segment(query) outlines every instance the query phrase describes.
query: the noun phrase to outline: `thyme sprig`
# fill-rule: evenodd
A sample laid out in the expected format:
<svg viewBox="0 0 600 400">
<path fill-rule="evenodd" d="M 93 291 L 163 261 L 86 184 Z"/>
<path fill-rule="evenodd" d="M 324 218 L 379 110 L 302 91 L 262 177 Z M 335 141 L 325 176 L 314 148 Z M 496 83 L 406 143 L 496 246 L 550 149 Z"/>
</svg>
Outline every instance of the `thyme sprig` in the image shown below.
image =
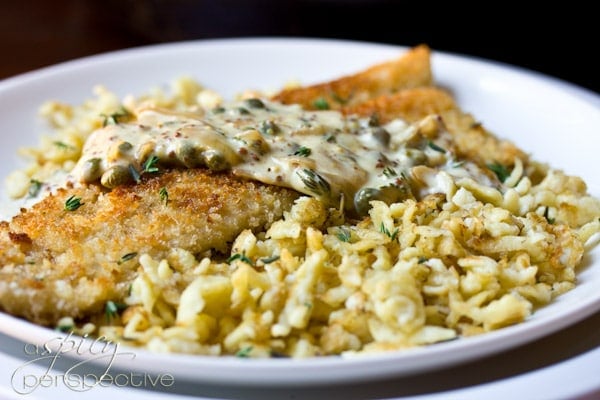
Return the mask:
<svg viewBox="0 0 600 400">
<path fill-rule="evenodd" d="M 159 192 L 159 195 L 162 202 L 164 202 L 165 207 L 168 204 L 169 200 L 169 194 L 166 188 L 167 187 L 162 187 Z"/>
<path fill-rule="evenodd" d="M 387 236 L 393 241 L 395 240 L 399 232 L 399 229 L 397 228 L 392 232 L 389 231 L 383 222 L 381 222 L 380 228 L 380 232 L 385 234 Z"/>
<path fill-rule="evenodd" d="M 308 190 L 318 196 L 324 196 L 330 194 L 331 190 L 330 184 L 325 179 L 312 169 L 308 169 L 304 168 L 295 172 L 302 181 Z"/>
<path fill-rule="evenodd" d="M 500 181 L 500 182 L 504 183 L 506 179 L 510 176 L 511 172 L 509 171 L 507 167 L 499 163 L 490 163 L 492 164 L 487 164 L 487 168 L 494 172 Z"/>
<path fill-rule="evenodd" d="M 294 155 L 304 157 L 309 157 L 312 152 L 313 151 L 309 148 L 304 146 L 300 146 L 294 153 Z"/>
<path fill-rule="evenodd" d="M 81 202 L 81 198 L 74 195 L 71 195 L 66 201 L 64 205 L 64 209 L 67 211 L 74 211 L 81 207 L 81 206 L 86 204 Z"/>
</svg>

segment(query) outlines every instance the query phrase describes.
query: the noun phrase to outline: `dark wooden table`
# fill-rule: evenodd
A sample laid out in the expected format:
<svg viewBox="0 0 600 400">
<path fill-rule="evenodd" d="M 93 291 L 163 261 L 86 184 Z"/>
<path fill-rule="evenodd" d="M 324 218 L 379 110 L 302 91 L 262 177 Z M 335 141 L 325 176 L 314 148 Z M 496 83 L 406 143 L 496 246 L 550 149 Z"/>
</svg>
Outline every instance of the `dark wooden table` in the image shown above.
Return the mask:
<svg viewBox="0 0 600 400">
<path fill-rule="evenodd" d="M 221 37 L 262 36 L 304 36 L 352 39 L 409 45 L 427 43 L 434 49 L 467 54 L 513 64 L 557 77 L 598 92 L 600 87 L 597 75 L 600 65 L 595 54 L 598 38 L 594 11 L 564 5 L 555 10 L 548 8 L 528 12 L 501 2 L 486 3 L 476 9 L 462 10 L 451 1 L 438 5 L 416 1 L 370 0 L 104 0 L 1 0 L 0 8 L 0 79 L 59 62 L 106 51 L 162 42 Z"/>
</svg>

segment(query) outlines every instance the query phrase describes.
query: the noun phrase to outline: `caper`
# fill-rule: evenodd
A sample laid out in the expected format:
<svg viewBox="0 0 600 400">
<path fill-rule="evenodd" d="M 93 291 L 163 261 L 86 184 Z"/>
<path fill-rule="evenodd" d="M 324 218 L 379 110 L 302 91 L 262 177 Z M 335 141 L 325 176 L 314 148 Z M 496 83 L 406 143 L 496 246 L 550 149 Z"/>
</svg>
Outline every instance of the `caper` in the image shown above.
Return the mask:
<svg viewBox="0 0 600 400">
<path fill-rule="evenodd" d="M 184 165 L 188 168 L 194 168 L 199 166 L 203 164 L 204 162 L 201 152 L 203 151 L 189 142 L 181 142 L 177 148 L 175 154 L 178 160 Z"/>
<path fill-rule="evenodd" d="M 99 158 L 93 158 L 86 160 L 83 166 L 82 177 L 85 182 L 91 182 L 95 181 L 100 178 L 102 172 L 100 167 L 101 159 Z"/>
<path fill-rule="evenodd" d="M 214 171 L 222 171 L 231 167 L 223 155 L 224 154 L 217 150 L 211 149 L 203 152 L 202 155 L 203 156 L 205 165 L 210 169 Z"/>
<path fill-rule="evenodd" d="M 273 136 L 277 134 L 281 131 L 280 127 L 274 122 L 271 120 L 267 120 L 263 121 L 259 124 L 258 129 L 263 135 L 268 136 Z"/>
<path fill-rule="evenodd" d="M 263 102 L 260 99 L 256 98 L 248 98 L 250 99 L 246 99 L 245 101 L 248 106 L 252 108 L 264 108 L 265 106 Z"/>
<path fill-rule="evenodd" d="M 404 185 L 399 186 L 386 186 L 379 189 L 373 188 L 362 188 L 354 195 L 354 203 L 355 209 L 359 215 L 363 216 L 367 214 L 371 207 L 370 201 L 379 200 L 384 202 L 389 205 L 403 200 L 411 196 L 409 189 Z"/>
<path fill-rule="evenodd" d="M 380 127 L 377 127 L 372 129 L 372 135 L 379 143 L 385 147 L 388 147 L 391 137 L 390 133 L 385 129 Z"/>
<path fill-rule="evenodd" d="M 122 141 L 118 146 L 118 148 L 121 153 L 125 153 L 132 149 L 132 147 L 133 147 L 131 143 L 126 141 Z"/>
<path fill-rule="evenodd" d="M 362 216 L 366 215 L 371 207 L 369 202 L 373 200 L 378 200 L 381 195 L 380 189 L 372 188 L 362 188 L 355 194 L 354 199 L 354 207 L 358 214 Z"/>
<path fill-rule="evenodd" d="M 101 184 L 106 187 L 111 189 L 123 184 L 131 182 L 133 178 L 128 168 L 124 166 L 118 165 L 110 168 L 102 175 L 101 180 Z"/>
</svg>

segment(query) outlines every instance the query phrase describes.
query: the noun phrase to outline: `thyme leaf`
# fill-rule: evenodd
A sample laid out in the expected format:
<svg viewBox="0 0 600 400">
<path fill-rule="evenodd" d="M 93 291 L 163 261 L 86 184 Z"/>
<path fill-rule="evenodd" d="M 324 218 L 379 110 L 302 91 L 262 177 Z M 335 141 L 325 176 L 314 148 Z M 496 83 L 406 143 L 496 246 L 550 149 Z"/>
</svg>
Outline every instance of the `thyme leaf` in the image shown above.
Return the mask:
<svg viewBox="0 0 600 400">
<path fill-rule="evenodd" d="M 155 155 L 153 155 L 150 157 L 144 162 L 143 167 L 143 173 L 155 173 L 159 172 L 159 170 L 157 166 L 156 166 L 159 160 L 159 158 Z"/>
<path fill-rule="evenodd" d="M 125 107 L 121 106 L 119 110 L 109 115 L 101 114 L 101 117 L 103 117 L 103 122 L 102 126 L 105 127 L 108 125 L 117 125 L 120 121 L 118 120 L 129 117 L 131 114 Z"/>
<path fill-rule="evenodd" d="M 312 152 L 310 148 L 303 146 L 302 145 L 299 149 L 294 152 L 294 155 L 304 157 L 308 157 L 311 153 Z"/>
<path fill-rule="evenodd" d="M 313 102 L 313 105 L 316 109 L 321 110 L 327 110 L 330 108 L 329 104 L 325 98 L 321 97 Z"/>
<path fill-rule="evenodd" d="M 73 148 L 74 147 L 61 141 L 54 141 L 53 144 L 58 148 L 61 150 L 65 151 Z"/>
<path fill-rule="evenodd" d="M 127 308 L 127 304 L 119 303 L 111 301 L 107 301 L 105 305 L 105 315 L 108 321 L 110 322 L 113 318 L 117 317 L 119 312 Z"/>
<path fill-rule="evenodd" d="M 167 205 L 169 200 L 169 194 L 166 188 L 167 187 L 162 187 L 159 192 L 159 195 L 162 202 L 164 202 L 165 205 Z"/>
<path fill-rule="evenodd" d="M 136 169 L 132 164 L 129 164 L 129 171 L 131 175 L 135 182 L 139 184 L 141 182 L 141 178 L 139 173 Z"/>
<path fill-rule="evenodd" d="M 387 167 L 383 170 L 383 174 L 387 177 L 389 178 L 394 177 L 398 175 L 396 171 L 392 168 L 391 167 Z"/>
<path fill-rule="evenodd" d="M 76 210 L 84 204 L 86 204 L 81 202 L 81 198 L 74 195 L 71 195 L 66 201 L 64 205 L 64 209 L 67 211 L 74 211 Z"/>
<path fill-rule="evenodd" d="M 247 257 L 244 253 L 235 253 L 226 260 L 227 263 L 232 264 L 230 263 L 236 260 L 239 260 L 248 264 L 252 266 L 253 264 L 251 259 Z"/>
<path fill-rule="evenodd" d="M 133 259 L 134 258 L 139 254 L 136 252 L 131 252 L 122 256 L 117 263 L 119 265 L 123 264 L 123 263 Z"/>
<path fill-rule="evenodd" d="M 438 152 L 442 153 L 446 153 L 446 149 L 443 148 L 439 146 L 430 140 L 428 140 L 428 146 L 432 149 Z"/>
<path fill-rule="evenodd" d="M 30 181 L 30 185 L 28 191 L 28 196 L 31 197 L 37 197 L 40 191 L 43 183 L 35 179 L 31 179 Z"/>
<path fill-rule="evenodd" d="M 490 164 L 487 164 L 487 168 L 494 172 L 498 178 L 502 183 L 510 176 L 510 172 L 507 167 L 499 163 L 494 163 Z"/>
<path fill-rule="evenodd" d="M 351 238 L 351 234 L 350 230 L 344 227 L 340 227 L 337 233 L 336 232 L 336 236 L 340 241 L 345 242 L 350 242 Z"/>
<path fill-rule="evenodd" d="M 239 350 L 235 355 L 236 357 L 243 358 L 247 358 L 249 357 L 251 352 L 252 352 L 253 347 L 252 346 L 248 346 Z"/>
<path fill-rule="evenodd" d="M 385 226 L 383 222 L 381 222 L 380 228 L 380 232 L 385 234 L 387 236 L 393 241 L 395 240 L 399 232 L 399 229 L 397 228 L 392 232 L 389 231 Z"/>
<path fill-rule="evenodd" d="M 331 190 L 330 184 L 322 177 L 312 169 L 308 169 L 304 168 L 306 169 L 297 170 L 296 173 L 301 180 L 305 184 L 306 188 L 318 196 L 323 196 L 329 194 Z"/>
<path fill-rule="evenodd" d="M 279 255 L 275 255 L 273 256 L 261 259 L 261 261 L 265 264 L 269 264 L 276 261 L 280 259 L 280 257 Z"/>
</svg>

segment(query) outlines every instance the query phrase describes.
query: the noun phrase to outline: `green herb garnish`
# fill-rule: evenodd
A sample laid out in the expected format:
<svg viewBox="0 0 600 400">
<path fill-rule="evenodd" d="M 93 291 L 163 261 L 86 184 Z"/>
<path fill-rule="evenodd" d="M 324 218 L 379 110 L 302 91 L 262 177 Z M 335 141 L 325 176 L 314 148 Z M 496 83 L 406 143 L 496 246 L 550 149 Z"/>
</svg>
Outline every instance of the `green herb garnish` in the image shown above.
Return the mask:
<svg viewBox="0 0 600 400">
<path fill-rule="evenodd" d="M 350 242 L 351 238 L 351 231 L 348 229 L 344 227 L 340 227 L 338 230 L 338 233 L 337 231 L 336 236 L 340 241 L 345 242 Z"/>
<path fill-rule="evenodd" d="M 418 264 L 422 264 L 426 262 L 428 259 L 425 257 L 420 256 L 418 259 Z"/>
<path fill-rule="evenodd" d="M 237 109 L 240 114 L 242 115 L 246 115 L 250 114 L 250 110 L 249 112 L 246 108 L 242 107 L 240 107 Z"/>
<path fill-rule="evenodd" d="M 111 301 L 107 301 L 105 305 L 105 315 L 108 321 L 110 321 L 114 318 L 118 316 L 118 313 L 128 307 L 127 306 L 127 305 L 122 303 L 118 303 Z"/>
<path fill-rule="evenodd" d="M 487 164 L 487 168 L 494 172 L 502 184 L 510 175 L 510 171 L 503 165 L 498 163 L 495 163 L 491 164 Z"/>
<path fill-rule="evenodd" d="M 130 173 L 132 177 L 136 183 L 140 183 L 141 181 L 141 177 L 139 173 L 136 169 L 132 164 L 131 165 L 130 163 L 128 168 Z"/>
<path fill-rule="evenodd" d="M 219 114 L 225 112 L 226 110 L 225 108 L 221 106 L 218 106 L 212 109 L 212 113 L 217 114 Z"/>
<path fill-rule="evenodd" d="M 265 120 L 260 123 L 258 127 L 259 132 L 266 136 L 273 136 L 280 132 L 280 129 L 278 125 L 274 122 L 270 120 Z"/>
<path fill-rule="evenodd" d="M 252 346 L 248 346 L 239 350 L 235 355 L 236 357 L 243 358 L 247 358 L 249 357 L 251 352 L 252 352 L 253 347 Z"/>
<path fill-rule="evenodd" d="M 226 260 L 226 262 L 230 264 L 232 262 L 236 260 L 239 260 L 248 264 L 252 266 L 253 265 L 252 260 L 247 257 L 244 253 L 235 253 Z"/>
<path fill-rule="evenodd" d="M 319 196 L 323 196 L 329 194 L 331 190 L 330 184 L 326 180 L 313 170 L 309 169 L 303 169 L 296 171 L 296 173 L 305 185 L 307 189 L 314 193 L 315 195 Z"/>
<path fill-rule="evenodd" d="M 66 211 L 74 211 L 78 209 L 80 207 L 86 203 L 81 203 L 81 198 L 74 195 L 72 195 L 67 199 L 65 203 L 64 208 Z"/>
<path fill-rule="evenodd" d="M 383 170 L 383 173 L 386 177 L 390 178 L 395 177 L 398 175 L 396 171 L 392 168 L 391 167 L 387 167 Z"/>
<path fill-rule="evenodd" d="M 145 161 L 143 165 L 143 173 L 156 173 L 160 171 L 156 165 L 159 160 L 159 158 L 155 155 L 153 155 Z"/>
<path fill-rule="evenodd" d="M 269 264 L 276 261 L 280 259 L 280 257 L 279 255 L 275 255 L 273 256 L 261 259 L 261 261 L 265 264 Z"/>
<path fill-rule="evenodd" d="M 249 98 L 251 99 L 246 99 L 245 102 L 249 107 L 254 108 L 265 108 L 265 105 L 260 99 L 256 98 Z"/>
<path fill-rule="evenodd" d="M 67 144 L 61 141 L 54 141 L 53 144 L 58 148 L 64 151 L 68 150 L 73 148 L 73 146 Z"/>
<path fill-rule="evenodd" d="M 321 110 L 327 110 L 330 108 L 329 104 L 326 99 L 321 97 L 321 98 L 318 99 L 314 101 L 313 105 L 316 109 Z"/>
<path fill-rule="evenodd" d="M 159 195 L 162 202 L 164 202 L 165 205 L 167 205 L 169 200 L 169 194 L 166 188 L 167 187 L 162 187 L 159 192 Z"/>
<path fill-rule="evenodd" d="M 433 142 L 430 140 L 428 140 L 428 146 L 432 149 L 438 152 L 442 153 L 446 153 L 446 150 L 443 148 L 437 145 Z"/>
<path fill-rule="evenodd" d="M 120 119 L 128 117 L 131 115 L 129 111 L 122 106 L 121 107 L 118 111 L 108 115 L 102 114 L 101 113 L 101 117 L 103 117 L 103 127 L 107 126 L 108 125 L 114 125 L 118 124 Z"/>
<path fill-rule="evenodd" d="M 139 254 L 136 252 L 131 252 L 122 256 L 118 262 L 116 263 L 119 265 L 130 260 L 131 260 L 137 256 Z"/>
<path fill-rule="evenodd" d="M 380 226 L 380 232 L 383 233 L 391 239 L 392 241 L 395 240 L 399 232 L 399 229 L 397 228 L 392 232 L 389 231 L 385 226 L 383 222 L 382 222 Z"/>
<path fill-rule="evenodd" d="M 30 197 L 36 197 L 39 193 L 41 189 L 42 185 L 42 181 L 41 183 L 40 181 L 33 179 L 30 180 L 30 185 L 28 191 L 29 198 Z"/>
<path fill-rule="evenodd" d="M 304 157 L 308 157 L 311 153 L 312 152 L 310 148 L 303 146 L 302 145 L 299 149 L 294 152 L 294 155 Z"/>
<path fill-rule="evenodd" d="M 62 325 L 58 325 L 55 330 L 63 333 L 67 333 L 73 330 L 74 328 L 75 327 L 71 324 L 66 324 Z"/>
</svg>

